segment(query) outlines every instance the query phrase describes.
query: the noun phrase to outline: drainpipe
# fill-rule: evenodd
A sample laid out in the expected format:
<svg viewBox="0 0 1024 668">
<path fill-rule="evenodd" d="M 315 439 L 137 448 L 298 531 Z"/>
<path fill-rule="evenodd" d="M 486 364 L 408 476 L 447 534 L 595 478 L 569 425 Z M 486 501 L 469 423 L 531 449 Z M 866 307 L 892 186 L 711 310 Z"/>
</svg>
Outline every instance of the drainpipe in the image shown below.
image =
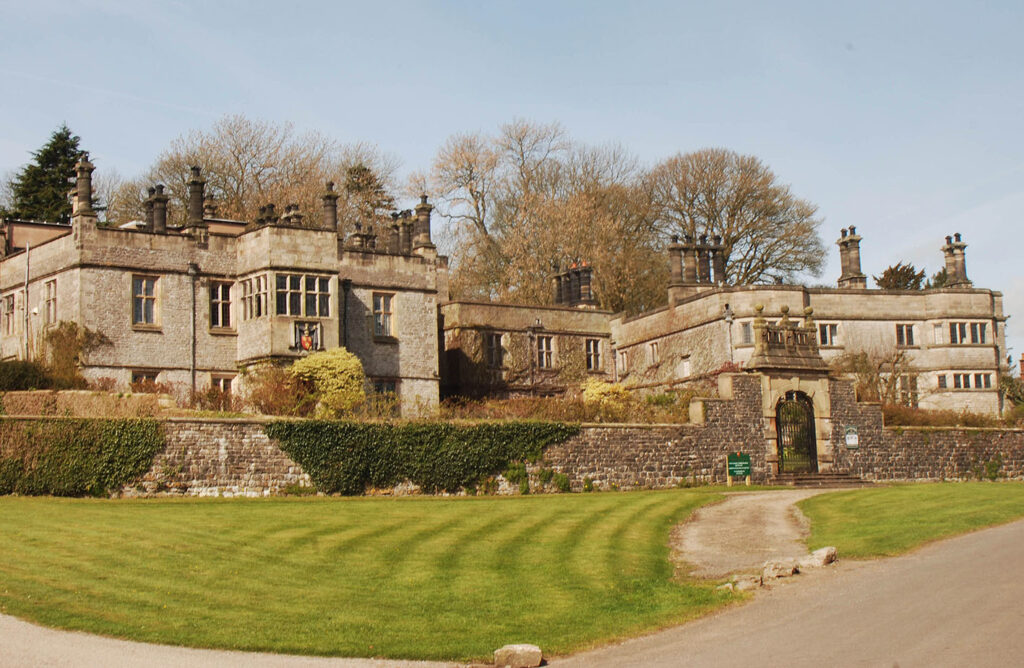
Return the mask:
<svg viewBox="0 0 1024 668">
<path fill-rule="evenodd" d="M 352 283 L 351 279 L 346 278 L 341 280 L 342 294 L 341 319 L 340 325 L 341 333 L 341 345 L 348 350 L 348 336 L 347 319 L 349 296 L 351 289 Z"/>
<path fill-rule="evenodd" d="M 196 370 L 197 354 L 197 301 L 196 292 L 199 269 L 198 265 L 193 262 L 189 262 L 187 270 L 187 274 L 190 278 L 191 286 L 191 324 L 190 329 L 191 335 L 190 366 L 191 388 L 193 399 L 195 396 L 197 387 L 197 374 Z"/>
<path fill-rule="evenodd" d="M 30 312 L 29 307 L 29 288 L 30 266 L 30 243 L 26 241 L 25 254 L 24 302 L 23 304 L 24 318 L 24 359 L 30 362 L 29 331 L 29 316 Z"/>
</svg>

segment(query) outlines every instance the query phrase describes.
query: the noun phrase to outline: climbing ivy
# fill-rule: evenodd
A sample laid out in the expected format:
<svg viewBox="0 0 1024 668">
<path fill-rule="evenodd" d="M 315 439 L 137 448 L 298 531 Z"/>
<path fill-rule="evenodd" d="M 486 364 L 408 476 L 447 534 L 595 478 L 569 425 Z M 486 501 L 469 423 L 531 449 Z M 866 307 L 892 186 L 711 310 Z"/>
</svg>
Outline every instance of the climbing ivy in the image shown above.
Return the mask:
<svg viewBox="0 0 1024 668">
<path fill-rule="evenodd" d="M 164 436 L 157 421 L 148 419 L 103 419 L 49 418 L 45 420 L 0 419 L 0 494 L 50 495 L 61 496 L 108 495 L 142 476 L 151 466 L 156 454 L 164 445 Z"/>
<path fill-rule="evenodd" d="M 326 493 L 362 494 L 367 486 L 389 487 L 408 480 L 420 486 L 425 492 L 454 491 L 474 486 L 482 477 L 503 472 L 513 462 L 538 460 L 546 446 L 562 442 L 579 432 L 579 426 L 560 423 L 525 421 L 464 425 L 440 422 L 398 424 L 311 420 L 272 422 L 265 427 L 269 436 L 279 441 L 283 450 L 308 473 L 319 490 Z"/>
</svg>

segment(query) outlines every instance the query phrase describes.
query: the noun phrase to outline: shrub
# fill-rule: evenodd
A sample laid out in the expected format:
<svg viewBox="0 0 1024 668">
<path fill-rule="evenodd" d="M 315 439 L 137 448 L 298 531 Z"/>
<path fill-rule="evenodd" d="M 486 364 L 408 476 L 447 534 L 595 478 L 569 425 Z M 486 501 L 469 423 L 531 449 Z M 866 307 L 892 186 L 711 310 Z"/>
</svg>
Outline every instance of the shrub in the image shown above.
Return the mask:
<svg viewBox="0 0 1024 668">
<path fill-rule="evenodd" d="M 61 496 L 105 495 L 118 491 L 125 485 L 145 474 L 152 464 L 155 456 L 165 445 L 160 425 L 155 420 L 135 419 L 74 419 L 24 420 L 0 420 L 0 494 L 52 495 Z"/>
<path fill-rule="evenodd" d="M 632 397 L 631 393 L 622 384 L 612 383 L 605 381 L 591 379 L 582 384 L 582 397 L 585 402 L 607 404 L 616 404 L 620 405 L 629 402 Z"/>
<path fill-rule="evenodd" d="M 267 434 L 280 442 L 282 449 L 308 473 L 321 492 L 351 495 L 363 493 L 367 486 L 391 487 L 408 479 L 428 493 L 440 491 L 454 492 L 480 484 L 482 479 L 508 470 L 513 463 L 538 460 L 546 446 L 561 442 L 578 433 L 579 427 L 575 425 L 541 422 L 511 422 L 474 425 L 462 425 L 440 422 L 395 424 L 313 420 L 300 422 L 274 422 L 266 426 Z"/>
<path fill-rule="evenodd" d="M 993 416 L 967 412 L 959 412 L 951 410 L 932 410 L 908 407 L 900 404 L 887 404 L 882 405 L 884 424 L 888 426 L 922 426 L 945 427 L 966 427 L 975 428 L 998 427 L 1003 425 L 1002 421 Z"/>
<path fill-rule="evenodd" d="M 365 402 L 366 394 L 364 389 L 365 377 L 360 359 L 346 349 L 340 347 L 309 355 L 295 362 L 290 370 L 292 375 L 311 387 L 317 402 L 316 417 L 329 418 L 352 414 L 354 409 Z"/>
<path fill-rule="evenodd" d="M 53 387 L 53 380 L 43 365 L 38 362 L 18 360 L 0 361 L 0 391 L 21 391 L 28 390 L 49 389 Z"/>
<path fill-rule="evenodd" d="M 263 415 L 298 416 L 307 416 L 313 413 L 316 403 L 315 398 L 311 395 L 309 389 L 286 368 L 273 365 L 268 365 L 249 370 L 245 375 L 245 385 L 246 391 L 243 401 L 244 405 L 251 410 Z"/>
<path fill-rule="evenodd" d="M 80 326 L 76 322 L 62 321 L 55 326 L 46 330 L 44 337 L 44 354 L 50 374 L 57 389 L 81 389 L 87 387 L 87 382 L 80 372 L 80 365 L 83 358 L 98 347 L 111 344 L 109 339 L 102 334 Z"/>
</svg>

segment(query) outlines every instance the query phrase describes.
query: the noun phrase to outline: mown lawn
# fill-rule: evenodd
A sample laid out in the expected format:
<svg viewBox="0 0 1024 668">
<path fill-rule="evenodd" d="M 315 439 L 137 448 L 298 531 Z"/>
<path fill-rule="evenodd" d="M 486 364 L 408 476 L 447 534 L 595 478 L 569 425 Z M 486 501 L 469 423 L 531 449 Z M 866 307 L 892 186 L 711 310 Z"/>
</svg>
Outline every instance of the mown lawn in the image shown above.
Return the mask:
<svg viewBox="0 0 1024 668">
<path fill-rule="evenodd" d="M 1024 484 L 1017 482 L 912 484 L 825 494 L 807 499 L 798 504 L 811 523 L 811 534 L 807 544 L 812 550 L 827 545 L 836 545 L 840 557 L 858 557 L 862 558 L 900 554 L 927 542 L 1024 517 Z"/>
<path fill-rule="evenodd" d="M 718 495 L 704 491 L 675 491 L 497 498 L 182 500 L 82 500 L 0 497 L 0 611 L 47 625 L 158 643 L 304 654 L 437 659 L 488 659 L 494 649 L 510 642 L 535 642 L 548 653 L 562 653 L 695 617 L 730 599 L 710 584 L 674 581 L 667 546 L 670 527 Z"/>
</svg>

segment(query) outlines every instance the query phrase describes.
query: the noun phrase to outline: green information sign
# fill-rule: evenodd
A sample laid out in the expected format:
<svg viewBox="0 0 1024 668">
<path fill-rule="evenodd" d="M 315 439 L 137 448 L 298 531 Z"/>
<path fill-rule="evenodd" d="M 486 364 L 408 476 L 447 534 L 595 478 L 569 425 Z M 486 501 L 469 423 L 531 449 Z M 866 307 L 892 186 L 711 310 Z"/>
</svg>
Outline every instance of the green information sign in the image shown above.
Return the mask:
<svg viewBox="0 0 1024 668">
<path fill-rule="evenodd" d="M 727 455 L 728 475 L 734 477 L 746 477 L 751 475 L 751 459 L 749 454 L 731 453 Z"/>
</svg>

